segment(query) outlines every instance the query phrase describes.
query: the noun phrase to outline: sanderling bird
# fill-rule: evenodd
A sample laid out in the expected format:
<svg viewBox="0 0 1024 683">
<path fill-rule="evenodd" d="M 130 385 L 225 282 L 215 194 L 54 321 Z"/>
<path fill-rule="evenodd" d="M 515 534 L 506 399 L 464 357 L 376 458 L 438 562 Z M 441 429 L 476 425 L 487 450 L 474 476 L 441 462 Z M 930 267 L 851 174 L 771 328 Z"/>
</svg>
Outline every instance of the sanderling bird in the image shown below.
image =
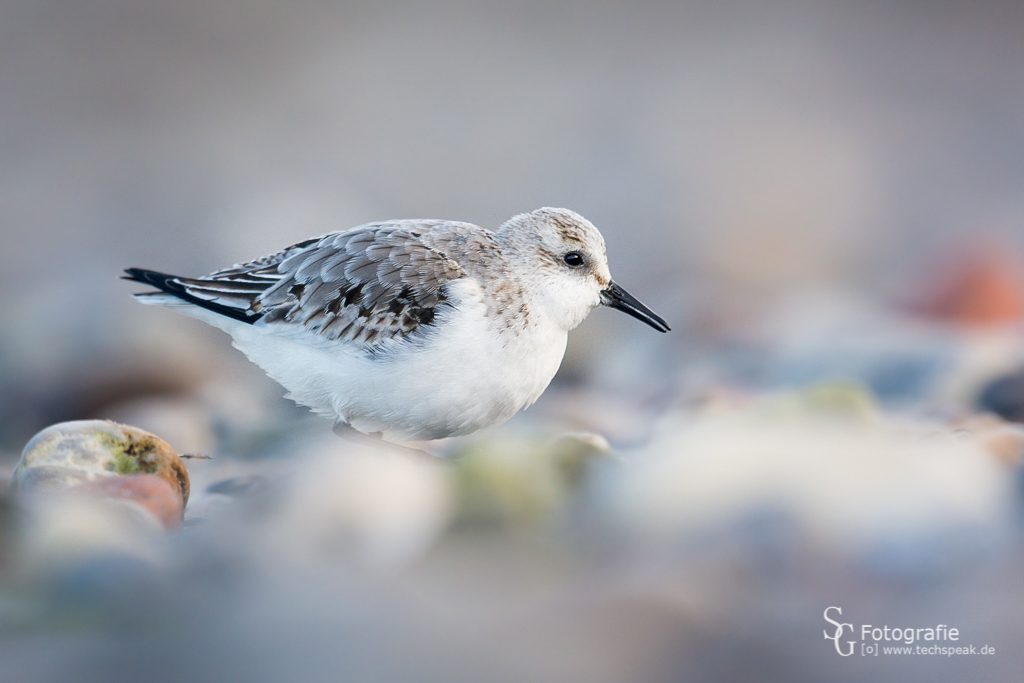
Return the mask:
<svg viewBox="0 0 1024 683">
<path fill-rule="evenodd" d="M 193 279 L 136 268 L 126 269 L 127 279 L 145 283 L 160 290 L 135 295 L 142 303 L 170 306 L 230 333 L 236 347 L 286 389 L 291 399 L 335 420 L 335 431 L 344 436 L 354 431 L 391 441 L 430 440 L 466 434 L 505 421 L 538 399 L 555 375 L 566 348 L 567 336 L 598 304 L 622 310 L 664 333 L 670 329 L 665 321 L 611 280 L 603 237 L 587 219 L 567 209 L 543 208 L 511 218 L 495 232 L 468 223 L 437 220 L 398 220 L 373 223 L 303 241 L 274 254 Z"/>
</svg>

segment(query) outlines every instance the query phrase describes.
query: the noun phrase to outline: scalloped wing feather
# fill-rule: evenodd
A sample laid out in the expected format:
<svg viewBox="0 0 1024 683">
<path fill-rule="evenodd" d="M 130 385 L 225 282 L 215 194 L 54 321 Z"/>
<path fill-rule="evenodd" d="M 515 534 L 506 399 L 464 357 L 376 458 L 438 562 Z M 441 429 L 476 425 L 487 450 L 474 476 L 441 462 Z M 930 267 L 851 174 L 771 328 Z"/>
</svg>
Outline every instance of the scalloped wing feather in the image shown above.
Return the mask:
<svg viewBox="0 0 1024 683">
<path fill-rule="evenodd" d="M 372 345 L 393 338 L 403 338 L 434 321 L 435 309 L 445 302 L 445 283 L 467 276 L 467 270 L 459 263 L 463 256 L 483 262 L 500 254 L 491 233 L 474 225 L 447 221 L 394 221 L 363 226 L 299 243 L 276 253 L 199 278 L 177 278 L 192 296 L 262 316 L 261 324 L 298 326 L 324 339 Z"/>
</svg>

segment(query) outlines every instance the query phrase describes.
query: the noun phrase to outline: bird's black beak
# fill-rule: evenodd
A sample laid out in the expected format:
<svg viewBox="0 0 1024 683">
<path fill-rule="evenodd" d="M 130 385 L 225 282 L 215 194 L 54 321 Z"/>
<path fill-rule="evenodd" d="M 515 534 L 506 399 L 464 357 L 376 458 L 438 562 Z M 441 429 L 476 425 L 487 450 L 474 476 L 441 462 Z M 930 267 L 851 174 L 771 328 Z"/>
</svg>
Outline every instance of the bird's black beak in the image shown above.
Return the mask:
<svg viewBox="0 0 1024 683">
<path fill-rule="evenodd" d="M 671 329 L 663 319 L 642 303 L 612 281 L 609 287 L 601 292 L 601 303 L 606 306 L 620 310 L 646 323 L 658 331 L 665 333 Z"/>
</svg>

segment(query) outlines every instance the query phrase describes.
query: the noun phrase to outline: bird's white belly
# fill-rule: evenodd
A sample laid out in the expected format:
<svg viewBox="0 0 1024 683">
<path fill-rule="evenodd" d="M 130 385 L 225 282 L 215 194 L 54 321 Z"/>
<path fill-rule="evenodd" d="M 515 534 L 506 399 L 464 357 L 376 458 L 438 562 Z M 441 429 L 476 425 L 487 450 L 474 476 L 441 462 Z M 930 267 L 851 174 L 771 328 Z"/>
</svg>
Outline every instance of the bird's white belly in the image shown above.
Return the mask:
<svg viewBox="0 0 1024 683">
<path fill-rule="evenodd" d="M 247 325 L 230 330 L 238 347 L 287 389 L 294 400 L 324 414 L 337 416 L 365 433 L 380 432 L 390 440 L 433 439 L 465 434 L 506 420 L 539 397 L 557 371 L 564 354 L 567 332 L 540 320 L 524 328 L 499 334 L 493 321 L 488 321 L 477 283 L 462 279 L 453 293 L 457 305 L 440 316 L 426 338 L 417 342 L 395 342 L 376 355 L 354 351 L 340 344 L 329 344 L 290 335 L 270 334 Z"/>
</svg>

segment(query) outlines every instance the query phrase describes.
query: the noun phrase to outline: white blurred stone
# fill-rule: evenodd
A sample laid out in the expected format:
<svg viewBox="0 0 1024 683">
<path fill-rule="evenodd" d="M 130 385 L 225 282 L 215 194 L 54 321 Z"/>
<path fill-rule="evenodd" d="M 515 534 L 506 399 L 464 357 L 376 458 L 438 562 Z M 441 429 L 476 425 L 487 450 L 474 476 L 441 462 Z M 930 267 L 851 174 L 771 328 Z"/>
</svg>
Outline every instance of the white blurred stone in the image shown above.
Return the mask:
<svg viewBox="0 0 1024 683">
<path fill-rule="evenodd" d="M 44 578 L 91 561 L 112 556 L 128 557 L 145 562 L 156 563 L 159 559 L 159 540 L 165 531 L 159 519 L 145 508 L 126 500 L 99 498 L 75 492 L 50 492 L 23 496 L 20 500 L 19 524 L 13 558 L 15 570 L 29 580 Z"/>
<path fill-rule="evenodd" d="M 812 540 L 833 550 L 863 554 L 896 547 L 914 547 L 931 542 L 946 544 L 952 535 L 961 540 L 998 533 L 1009 520 L 1013 496 L 1012 472 L 998 461 L 979 438 L 934 424 L 915 424 L 803 410 L 771 404 L 754 410 L 688 418 L 677 414 L 666 418 L 653 442 L 634 455 L 635 465 L 611 483 L 613 508 L 621 521 L 644 537 L 683 538 L 720 531 L 766 511 L 781 512 Z"/>
<path fill-rule="evenodd" d="M 392 565 L 412 559 L 428 547 L 450 520 L 453 508 L 453 489 L 447 463 L 428 455 L 404 454 L 354 446 L 333 437 L 311 448 L 299 463 L 266 527 L 267 540 L 277 556 L 300 564 L 312 564 L 339 557 L 352 557 L 372 565 Z"/>
</svg>

